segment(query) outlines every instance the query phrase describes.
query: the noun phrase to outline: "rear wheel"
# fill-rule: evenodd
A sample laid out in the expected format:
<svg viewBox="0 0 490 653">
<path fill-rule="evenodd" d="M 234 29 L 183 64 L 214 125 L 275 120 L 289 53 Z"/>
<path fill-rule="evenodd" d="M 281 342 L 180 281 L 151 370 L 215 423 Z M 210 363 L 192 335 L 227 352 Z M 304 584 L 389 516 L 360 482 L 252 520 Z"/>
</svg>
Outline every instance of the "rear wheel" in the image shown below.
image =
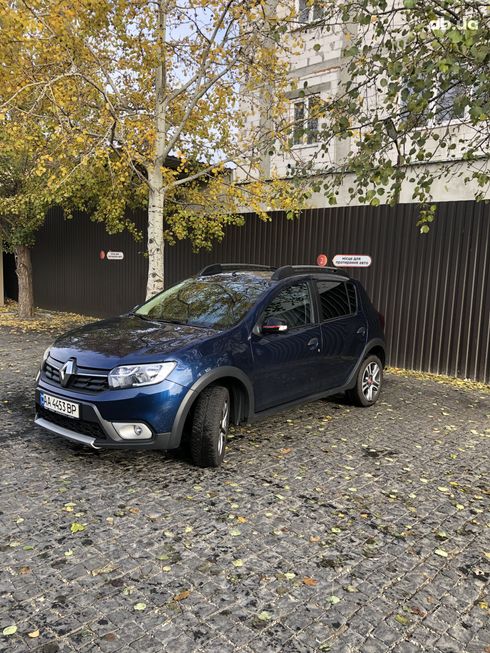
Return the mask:
<svg viewBox="0 0 490 653">
<path fill-rule="evenodd" d="M 365 407 L 373 405 L 377 400 L 381 390 L 383 379 L 383 370 L 381 361 L 377 356 L 371 355 L 365 359 L 359 368 L 355 387 L 347 392 L 347 396 L 351 402 L 357 405 Z"/>
<path fill-rule="evenodd" d="M 228 389 L 222 386 L 210 386 L 202 391 L 196 402 L 193 415 L 191 439 L 191 454 L 193 462 L 197 465 L 203 467 L 219 467 L 223 461 L 230 418 L 230 399 Z"/>
</svg>

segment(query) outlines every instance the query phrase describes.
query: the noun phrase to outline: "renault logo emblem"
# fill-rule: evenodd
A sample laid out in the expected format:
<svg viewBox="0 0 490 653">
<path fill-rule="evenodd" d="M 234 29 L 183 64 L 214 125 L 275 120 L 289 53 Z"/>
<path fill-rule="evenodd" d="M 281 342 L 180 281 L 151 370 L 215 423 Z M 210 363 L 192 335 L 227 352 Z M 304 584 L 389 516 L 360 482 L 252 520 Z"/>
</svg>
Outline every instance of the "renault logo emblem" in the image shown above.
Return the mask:
<svg viewBox="0 0 490 653">
<path fill-rule="evenodd" d="M 71 378 L 76 372 L 76 360 L 73 358 L 67 361 L 60 369 L 60 381 L 62 386 L 65 387 L 67 386 Z"/>
</svg>

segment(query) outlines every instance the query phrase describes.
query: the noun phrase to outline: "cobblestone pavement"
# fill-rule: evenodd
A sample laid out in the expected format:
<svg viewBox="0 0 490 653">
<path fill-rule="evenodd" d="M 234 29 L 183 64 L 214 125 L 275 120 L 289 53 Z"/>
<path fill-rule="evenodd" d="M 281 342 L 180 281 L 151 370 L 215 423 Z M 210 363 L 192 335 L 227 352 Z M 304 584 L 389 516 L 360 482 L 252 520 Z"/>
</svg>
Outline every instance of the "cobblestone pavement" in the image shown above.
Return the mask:
<svg viewBox="0 0 490 653">
<path fill-rule="evenodd" d="M 381 401 L 371 409 L 352 408 L 340 400 L 311 403 L 256 424 L 236 429 L 222 470 L 202 470 L 159 452 L 93 452 L 49 435 L 32 425 L 32 390 L 34 373 L 48 338 L 38 335 L 13 335 L 0 331 L 1 413 L 0 504 L 0 651 L 154 652 L 309 651 L 414 653 L 418 651 L 488 653 L 490 649 L 487 584 L 489 571 L 488 496 L 490 393 L 388 374 Z M 10 625 L 18 627 L 14 635 L 1 635 Z"/>
</svg>

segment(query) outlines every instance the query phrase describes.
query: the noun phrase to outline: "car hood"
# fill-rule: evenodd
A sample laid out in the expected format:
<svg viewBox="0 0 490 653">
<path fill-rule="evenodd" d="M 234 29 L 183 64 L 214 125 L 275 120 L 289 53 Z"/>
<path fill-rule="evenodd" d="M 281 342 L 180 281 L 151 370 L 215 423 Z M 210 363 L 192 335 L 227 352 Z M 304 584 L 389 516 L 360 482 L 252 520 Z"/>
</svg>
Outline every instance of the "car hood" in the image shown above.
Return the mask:
<svg viewBox="0 0 490 653">
<path fill-rule="evenodd" d="M 92 323 L 69 332 L 56 340 L 50 351 L 50 357 L 62 362 L 75 357 L 79 366 L 100 369 L 109 369 L 117 365 L 134 363 L 157 362 L 164 360 L 172 353 L 185 348 L 195 346 L 199 341 L 219 334 L 215 330 L 147 320 L 136 316 L 123 316 Z"/>
</svg>

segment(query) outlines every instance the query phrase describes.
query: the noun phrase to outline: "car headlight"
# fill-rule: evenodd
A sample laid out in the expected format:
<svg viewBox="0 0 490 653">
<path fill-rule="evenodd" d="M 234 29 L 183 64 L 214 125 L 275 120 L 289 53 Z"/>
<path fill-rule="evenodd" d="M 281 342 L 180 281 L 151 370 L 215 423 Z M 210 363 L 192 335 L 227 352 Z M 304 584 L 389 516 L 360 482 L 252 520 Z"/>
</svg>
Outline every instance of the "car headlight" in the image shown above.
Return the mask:
<svg viewBox="0 0 490 653">
<path fill-rule="evenodd" d="M 157 384 L 164 380 L 172 371 L 176 367 L 176 362 L 159 363 L 136 365 L 129 365 L 119 366 L 110 371 L 108 376 L 108 380 L 110 388 L 126 388 L 143 386 Z"/>
<path fill-rule="evenodd" d="M 49 356 L 50 350 L 52 346 L 51 344 L 50 346 L 46 348 L 43 355 L 41 365 L 41 369 L 44 365 L 44 364 Z"/>
</svg>

